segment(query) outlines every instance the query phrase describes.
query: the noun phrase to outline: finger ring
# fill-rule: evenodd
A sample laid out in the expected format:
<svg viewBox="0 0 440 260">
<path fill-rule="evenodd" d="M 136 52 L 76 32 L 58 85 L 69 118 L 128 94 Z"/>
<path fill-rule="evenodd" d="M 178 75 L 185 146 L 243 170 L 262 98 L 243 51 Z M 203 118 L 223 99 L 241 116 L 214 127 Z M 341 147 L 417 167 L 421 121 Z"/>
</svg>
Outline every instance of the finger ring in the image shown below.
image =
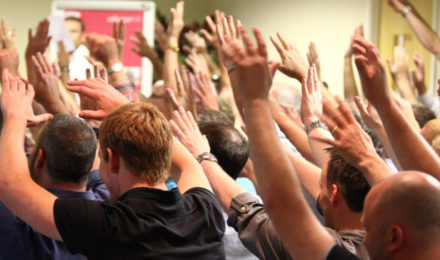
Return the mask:
<svg viewBox="0 0 440 260">
<path fill-rule="evenodd" d="M 338 130 L 338 126 L 336 126 L 332 129 L 331 133 L 332 135 Z"/>
</svg>

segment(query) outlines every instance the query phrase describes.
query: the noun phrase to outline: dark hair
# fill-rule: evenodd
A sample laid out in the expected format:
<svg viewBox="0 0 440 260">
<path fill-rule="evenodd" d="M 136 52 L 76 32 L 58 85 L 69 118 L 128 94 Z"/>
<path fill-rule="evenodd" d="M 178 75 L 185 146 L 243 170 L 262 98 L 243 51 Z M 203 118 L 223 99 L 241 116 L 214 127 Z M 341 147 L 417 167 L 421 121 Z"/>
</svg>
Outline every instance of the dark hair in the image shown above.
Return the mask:
<svg viewBox="0 0 440 260">
<path fill-rule="evenodd" d="M 93 130 L 85 121 L 74 116 L 65 114 L 58 114 L 42 129 L 37 142 L 36 148 L 36 152 L 40 149 L 42 149 L 47 162 L 47 167 L 49 175 L 55 182 L 58 181 L 74 183 L 82 183 L 87 180 L 88 175 L 93 164 L 95 157 L 97 145 L 97 139 Z"/>
<path fill-rule="evenodd" d="M 85 25 L 82 19 L 74 16 L 68 16 L 67 18 L 66 16 L 64 20 L 67 21 L 74 21 L 80 23 L 82 33 L 83 32 L 85 31 Z"/>
<path fill-rule="evenodd" d="M 236 129 L 232 125 L 212 124 L 199 127 L 202 134 L 206 135 L 211 148 L 211 153 L 217 157 L 219 165 L 223 168 L 223 170 L 227 173 L 234 179 L 236 179 L 246 163 L 249 157 L 249 152 L 248 143 L 244 136 Z"/>
<path fill-rule="evenodd" d="M 366 126 L 362 119 L 360 115 L 353 113 L 355 114 L 353 114 L 356 120 L 364 131 L 369 135 L 373 143 L 373 145 L 378 151 L 378 149 L 383 147 L 382 143 L 380 140 L 380 139 L 375 132 Z M 381 154 L 380 154 L 381 156 L 383 155 Z"/>
<path fill-rule="evenodd" d="M 434 112 L 430 109 L 422 105 L 414 104 L 413 103 L 412 107 L 414 115 L 421 129 L 422 128 L 423 128 L 426 123 L 431 120 L 436 118 L 436 116 Z"/>
<path fill-rule="evenodd" d="M 199 128 L 205 127 L 211 125 L 218 125 L 233 126 L 233 121 L 230 120 L 227 116 L 227 115 L 220 111 L 204 109 L 197 111 L 198 123 Z"/>
<path fill-rule="evenodd" d="M 329 188 L 331 184 L 336 184 L 340 188 L 350 210 L 354 212 L 362 212 L 365 198 L 371 187 L 370 186 L 361 171 L 348 163 L 345 160 L 342 156 L 335 148 L 331 147 L 326 150 L 330 152 L 330 160 L 328 161 L 327 174 L 327 184 Z"/>
</svg>

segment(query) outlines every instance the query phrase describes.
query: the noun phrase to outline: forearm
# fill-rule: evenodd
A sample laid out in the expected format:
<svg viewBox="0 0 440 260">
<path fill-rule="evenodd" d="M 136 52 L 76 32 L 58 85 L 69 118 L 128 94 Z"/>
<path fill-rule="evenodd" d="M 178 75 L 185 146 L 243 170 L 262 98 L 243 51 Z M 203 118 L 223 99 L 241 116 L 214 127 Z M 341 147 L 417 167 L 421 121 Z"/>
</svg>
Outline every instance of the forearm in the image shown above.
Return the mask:
<svg viewBox="0 0 440 260">
<path fill-rule="evenodd" d="M 298 259 L 302 259 L 306 257 L 310 257 L 318 259 L 323 258 L 334 241 L 317 220 L 304 200 L 299 180 L 278 138 L 273 124 L 269 124 L 272 120 L 270 108 L 267 100 L 254 100 L 252 103 L 245 106 L 245 120 L 250 142 L 250 150 L 254 163 L 261 194 L 265 203 L 265 207 L 271 218 L 282 240 L 287 246 L 292 257 Z M 296 224 L 291 226 L 293 218 Z M 303 236 L 304 232 L 311 236 Z M 306 250 L 311 248 L 315 250 Z"/>
<path fill-rule="evenodd" d="M 436 33 L 432 29 L 430 25 L 419 15 L 414 6 L 410 5 L 413 10 L 407 13 L 405 17 L 411 27 L 412 28 L 421 44 L 438 58 L 440 58 L 440 41 Z"/>
<path fill-rule="evenodd" d="M 157 79 L 162 79 L 163 73 L 163 65 L 161 61 L 157 56 L 157 55 L 152 56 L 154 57 L 149 58 L 152 63 L 154 73 Z"/>
<path fill-rule="evenodd" d="M 171 178 L 176 182 L 179 189 L 182 194 L 188 190 L 195 187 L 201 187 L 212 191 L 212 190 L 207 178 L 204 173 L 203 170 L 192 154 L 174 137 L 173 143 L 172 162 Z"/>
<path fill-rule="evenodd" d="M 357 165 L 358 169 L 362 172 L 368 183 L 372 186 L 378 183 L 385 178 L 393 174 L 392 173 L 391 171 L 382 159 L 376 154 L 374 155 L 373 155 L 361 162 Z"/>
<path fill-rule="evenodd" d="M 350 100 L 354 99 L 355 96 L 358 96 L 358 93 L 354 76 L 353 68 L 352 63 L 352 58 L 351 53 L 349 56 L 345 56 L 344 59 L 344 76 L 343 80 L 344 90 L 344 96 L 345 100 Z"/>
<path fill-rule="evenodd" d="M 164 81 L 165 86 L 172 89 L 174 93 L 177 93 L 177 85 L 174 72 L 175 73 L 176 69 L 178 69 L 178 53 L 172 49 L 168 47 L 165 51 L 165 54 L 163 68 L 163 72 L 162 77 Z"/>
<path fill-rule="evenodd" d="M 297 125 L 288 119 L 284 117 L 282 118 L 276 118 L 276 121 L 281 130 L 286 136 L 288 139 L 307 160 L 314 163 L 314 160 L 307 136 L 303 129 L 302 129 Z"/>
<path fill-rule="evenodd" d="M 333 138 L 329 131 L 321 128 L 315 128 L 310 131 L 310 132 L 308 136 L 308 139 L 314 160 L 313 160 L 318 167 L 322 168 L 326 162 L 330 159 L 330 155 L 325 149 L 331 146 L 323 142 L 318 140 L 317 138 L 322 137 L 326 137 Z"/>
<path fill-rule="evenodd" d="M 402 168 L 398 159 L 389 140 L 384 128 L 382 126 L 380 129 L 374 130 L 372 130 L 376 133 L 380 140 L 382 144 L 384 149 L 395 165 L 398 170 L 400 171 L 403 169 Z"/>
<path fill-rule="evenodd" d="M 415 129 L 393 101 L 391 100 L 383 104 L 374 104 L 378 111 L 391 144 L 401 165 L 404 170 L 419 170 L 430 174 L 440 180 L 440 159 L 436 153 L 424 139 Z"/>
<path fill-rule="evenodd" d="M 402 97 L 412 104 L 416 104 L 418 103 L 415 92 L 414 92 L 408 77 L 407 75 L 398 76 L 400 75 L 396 76 L 395 81 L 396 84 Z"/>
<path fill-rule="evenodd" d="M 224 171 L 217 163 L 208 160 L 204 160 L 200 163 L 205 173 L 216 196 L 225 212 L 229 211 L 231 201 L 234 197 L 242 193 L 246 192 L 241 186 L 228 175 Z"/>
<path fill-rule="evenodd" d="M 297 171 L 297 173 L 302 185 L 304 188 L 314 200 L 317 200 L 320 190 L 319 182 L 321 174 L 321 169 L 303 158 L 294 153 L 292 150 L 286 147 L 285 150 L 291 162 L 294 166 Z"/>
</svg>

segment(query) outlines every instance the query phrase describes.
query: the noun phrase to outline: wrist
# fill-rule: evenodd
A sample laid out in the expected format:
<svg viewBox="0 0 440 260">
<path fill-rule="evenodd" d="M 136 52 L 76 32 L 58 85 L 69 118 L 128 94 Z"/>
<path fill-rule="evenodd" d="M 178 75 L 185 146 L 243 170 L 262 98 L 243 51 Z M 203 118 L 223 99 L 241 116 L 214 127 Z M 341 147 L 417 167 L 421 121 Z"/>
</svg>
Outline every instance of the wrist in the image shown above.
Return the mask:
<svg viewBox="0 0 440 260">
<path fill-rule="evenodd" d="M 320 117 L 314 116 L 309 116 L 307 117 L 306 117 L 302 120 L 304 124 L 304 125 L 308 126 L 319 121 L 322 121 L 318 118 Z"/>
<path fill-rule="evenodd" d="M 122 61 L 117 57 L 109 59 L 106 63 L 105 61 L 105 65 L 108 70 L 109 69 L 116 64 L 122 64 Z"/>
<path fill-rule="evenodd" d="M 411 12 L 412 11 L 412 7 L 409 5 L 407 5 L 403 7 L 400 12 L 403 17 L 406 18 L 407 14 Z"/>
</svg>

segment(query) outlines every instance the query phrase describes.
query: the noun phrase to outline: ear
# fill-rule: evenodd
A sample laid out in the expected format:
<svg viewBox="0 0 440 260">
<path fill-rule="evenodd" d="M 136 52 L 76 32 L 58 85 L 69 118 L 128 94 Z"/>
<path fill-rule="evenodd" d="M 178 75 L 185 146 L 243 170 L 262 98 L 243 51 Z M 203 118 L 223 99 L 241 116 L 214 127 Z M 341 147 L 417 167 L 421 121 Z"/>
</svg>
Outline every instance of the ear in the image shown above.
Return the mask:
<svg viewBox="0 0 440 260">
<path fill-rule="evenodd" d="M 109 160 L 110 168 L 111 173 L 117 174 L 119 171 L 120 161 L 120 157 L 110 148 L 106 148 L 108 155 Z"/>
<path fill-rule="evenodd" d="M 42 168 L 46 160 L 45 155 L 42 149 L 40 148 L 37 152 L 37 157 L 35 161 L 35 167 L 38 168 Z"/>
<path fill-rule="evenodd" d="M 393 226 L 389 227 L 386 233 L 386 244 L 387 242 L 386 248 L 387 252 L 392 253 L 400 249 L 402 246 L 404 242 L 404 232 L 403 228 L 397 225 L 391 225 Z"/>
<path fill-rule="evenodd" d="M 333 207 L 337 206 L 339 200 L 339 196 L 341 192 L 341 191 L 336 184 L 332 184 L 331 186 L 330 193 L 330 202 Z"/>
</svg>

